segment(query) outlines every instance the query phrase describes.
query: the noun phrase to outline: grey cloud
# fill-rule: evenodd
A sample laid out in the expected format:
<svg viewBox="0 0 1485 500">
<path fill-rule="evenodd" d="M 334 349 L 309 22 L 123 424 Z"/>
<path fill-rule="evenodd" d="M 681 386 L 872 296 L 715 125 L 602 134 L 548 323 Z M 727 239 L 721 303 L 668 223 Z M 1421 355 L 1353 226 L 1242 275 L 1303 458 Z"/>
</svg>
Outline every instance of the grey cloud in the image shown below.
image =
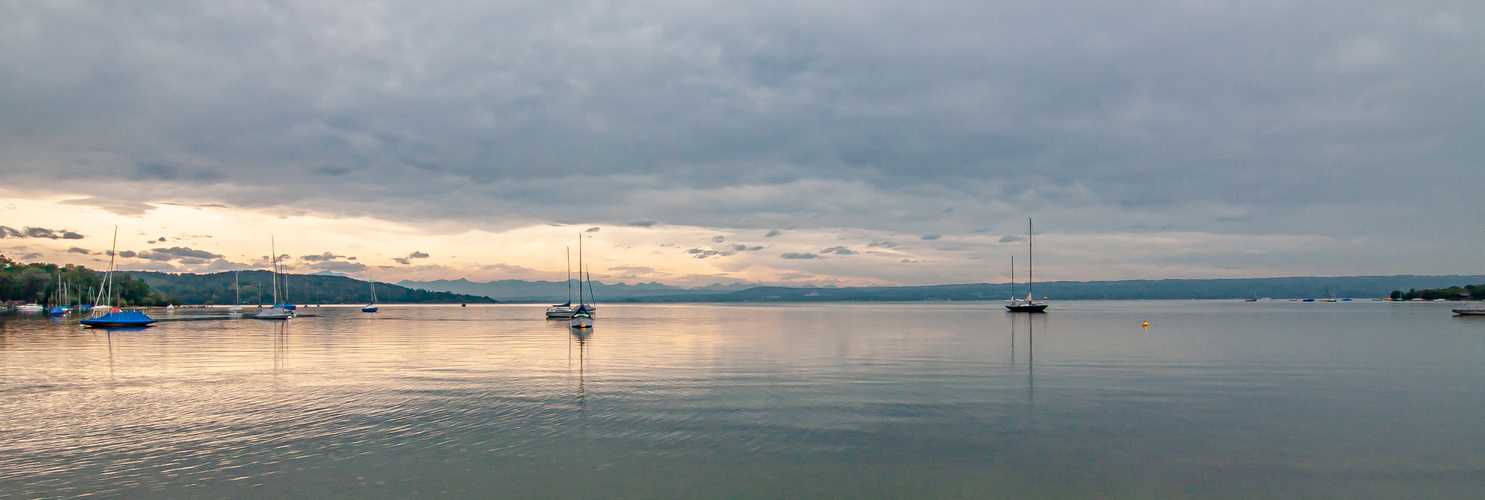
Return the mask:
<svg viewBox="0 0 1485 500">
<path fill-rule="evenodd" d="M 686 250 L 686 253 L 691 254 L 698 259 L 703 259 L 714 256 L 723 255 L 730 255 L 721 251 L 709 249 L 695 248 Z"/>
<path fill-rule="evenodd" d="M 931 233 L 929 234 L 925 234 L 921 236 L 921 240 L 937 240 L 941 238 L 941 234 Z"/>
<path fill-rule="evenodd" d="M 0 150 L 19 189 L 47 189 L 61 179 L 85 199 L 70 201 L 124 214 L 144 213 L 152 201 L 182 196 L 235 207 L 290 207 L 406 221 L 453 219 L 484 225 L 623 223 L 645 217 L 702 227 L 862 228 L 900 233 L 962 234 L 965 228 L 1021 220 L 1026 210 L 1066 231 L 1143 231 L 1142 226 L 1206 232 L 1365 235 L 1394 251 L 1420 241 L 1437 241 L 1440 249 L 1480 247 L 1485 235 L 1453 231 L 1474 222 L 1470 214 L 1446 214 L 1422 224 L 1369 224 L 1372 215 L 1342 209 L 1362 205 L 1409 220 L 1427 220 L 1430 201 L 1473 199 L 1484 130 L 1476 86 L 1485 51 L 1485 32 L 1443 29 L 1429 22 L 1441 11 L 1478 19 L 1472 4 L 1420 1 L 1398 10 L 1387 5 L 1303 2 L 1118 5 L 1082 0 L 1056 4 L 867 2 L 853 7 L 872 15 L 840 16 L 821 4 L 728 4 L 699 9 L 640 3 L 618 10 L 580 0 L 512 9 L 501 3 L 468 3 L 445 9 L 393 2 L 380 10 L 328 8 L 312 1 L 275 5 L 276 16 L 241 15 L 253 2 L 167 4 L 12 2 L 0 7 L 6 55 L 1 61 L 0 116 L 27 116 L 27 121 L 0 124 Z M 333 176 L 352 165 L 358 175 L 336 176 L 336 187 L 281 181 L 308 172 Z M 572 196 L 575 184 L 600 187 Z M 1293 218 L 1296 209 L 1326 217 Z"/>
<path fill-rule="evenodd" d="M 43 254 L 35 252 L 20 255 L 19 260 L 26 261 L 30 261 L 39 259 L 43 257 Z"/>
<path fill-rule="evenodd" d="M 710 240 L 713 242 L 717 243 L 721 243 L 725 241 L 725 237 L 718 235 L 720 236 L 715 236 Z"/>
<path fill-rule="evenodd" d="M 70 230 L 63 229 L 57 230 L 35 227 L 25 227 L 19 230 L 6 226 L 0 226 L 0 238 L 36 238 L 57 240 L 58 239 L 83 239 L 83 236 Z"/>
<path fill-rule="evenodd" d="M 657 222 L 652 220 L 638 220 L 636 221 L 632 221 L 625 223 L 626 226 L 637 227 L 651 227 L 657 224 Z"/>
<path fill-rule="evenodd" d="M 816 259 L 821 257 L 813 253 L 802 253 L 790 252 L 788 253 L 784 253 L 780 255 L 781 258 L 786 259 L 794 260 L 799 259 Z"/>
<path fill-rule="evenodd" d="M 218 259 L 223 257 L 222 255 L 202 250 L 198 250 L 185 247 L 172 247 L 168 248 L 161 248 L 146 250 L 133 255 L 127 255 L 134 252 L 120 252 L 120 256 L 127 257 L 135 257 L 153 261 L 158 261 L 162 262 L 176 260 L 181 260 L 185 263 L 190 264 L 184 259 L 202 259 L 201 263 L 208 259 Z"/>
<path fill-rule="evenodd" d="M 134 258 L 139 254 L 133 251 L 126 250 L 127 251 L 118 252 L 117 256 L 125 258 Z"/>
<path fill-rule="evenodd" d="M 895 248 L 899 245 L 890 241 L 873 241 L 868 244 L 868 248 Z"/>
<path fill-rule="evenodd" d="M 92 251 L 85 249 L 77 247 L 72 247 L 67 250 L 68 253 L 72 253 L 85 255 L 89 255 L 93 253 Z"/>
<path fill-rule="evenodd" d="M 1015 235 L 1005 235 L 998 240 L 998 242 L 1003 243 L 1019 242 L 1025 240 L 1025 236 Z"/>
<path fill-rule="evenodd" d="M 769 238 L 778 236 L 782 234 L 781 230 L 774 229 L 770 229 L 763 237 Z"/>
<path fill-rule="evenodd" d="M 743 244 L 733 244 L 729 247 L 738 252 L 749 251 L 756 251 L 761 250 L 765 247 L 761 246 L 750 246 Z"/>
<path fill-rule="evenodd" d="M 591 227 L 587 229 L 583 232 L 590 233 L 595 233 L 600 231 L 602 229 L 599 227 Z"/>
<path fill-rule="evenodd" d="M 402 265 L 409 265 L 411 259 L 422 259 L 430 257 L 429 254 L 419 251 L 415 251 L 404 257 L 394 257 L 393 260 Z"/>
<path fill-rule="evenodd" d="M 338 255 L 331 252 L 323 252 L 322 254 L 316 255 L 305 255 L 300 257 L 300 260 L 308 262 L 323 262 L 339 260 L 356 260 L 356 257 L 350 257 L 343 255 Z"/>
<path fill-rule="evenodd" d="M 327 271 L 331 272 L 350 273 L 364 271 L 369 267 L 359 262 L 335 261 L 322 261 L 313 263 L 307 266 L 311 270 L 318 272 Z"/>
<path fill-rule="evenodd" d="M 859 254 L 859 252 L 843 246 L 837 246 L 828 248 L 820 250 L 820 254 L 852 255 Z"/>
</svg>

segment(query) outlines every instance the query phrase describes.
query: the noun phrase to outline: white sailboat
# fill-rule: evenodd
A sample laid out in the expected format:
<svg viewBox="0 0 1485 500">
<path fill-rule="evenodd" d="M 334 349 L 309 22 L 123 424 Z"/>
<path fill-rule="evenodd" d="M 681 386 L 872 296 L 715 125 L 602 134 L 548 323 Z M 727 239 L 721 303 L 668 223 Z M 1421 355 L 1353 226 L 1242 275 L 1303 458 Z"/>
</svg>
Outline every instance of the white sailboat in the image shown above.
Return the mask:
<svg viewBox="0 0 1485 500">
<path fill-rule="evenodd" d="M 273 269 L 272 280 L 272 292 L 274 303 L 272 307 L 264 309 L 255 315 L 253 318 L 269 320 L 286 320 L 294 317 L 294 312 L 285 308 L 280 301 L 279 290 L 279 279 L 278 256 L 276 252 L 276 246 L 271 236 L 272 265 Z"/>
<path fill-rule="evenodd" d="M 243 307 L 241 306 L 240 287 L 240 279 L 239 277 L 240 271 L 234 270 L 234 290 L 236 299 L 233 307 L 229 308 L 228 313 L 229 317 L 234 318 L 243 318 Z"/>
<path fill-rule="evenodd" d="M 583 292 L 584 274 L 582 243 L 582 236 L 580 233 L 579 260 L 579 281 L 578 285 L 579 297 L 579 304 L 569 320 L 569 327 L 577 329 L 588 329 L 593 327 L 594 315 L 596 308 L 586 303 Z"/>
<path fill-rule="evenodd" d="M 1033 298 L 1034 266 L 1032 259 L 1033 245 L 1033 232 L 1031 219 L 1028 219 L 1028 294 L 1025 299 L 1018 299 L 1014 297 L 1014 258 L 1012 258 L 1012 298 L 1006 306 L 1008 312 L 1033 313 L 1043 313 L 1049 305 L 1036 303 Z"/>
<path fill-rule="evenodd" d="M 378 311 L 377 302 L 376 289 L 375 285 L 376 283 L 373 278 L 371 281 L 370 279 L 371 295 L 371 301 L 368 305 L 361 308 L 362 312 L 374 313 Z"/>
<path fill-rule="evenodd" d="M 567 247 L 567 301 L 562 304 L 555 304 L 546 309 L 546 317 L 549 319 L 571 319 L 577 309 L 572 306 L 572 288 L 570 254 L 570 247 Z"/>
</svg>

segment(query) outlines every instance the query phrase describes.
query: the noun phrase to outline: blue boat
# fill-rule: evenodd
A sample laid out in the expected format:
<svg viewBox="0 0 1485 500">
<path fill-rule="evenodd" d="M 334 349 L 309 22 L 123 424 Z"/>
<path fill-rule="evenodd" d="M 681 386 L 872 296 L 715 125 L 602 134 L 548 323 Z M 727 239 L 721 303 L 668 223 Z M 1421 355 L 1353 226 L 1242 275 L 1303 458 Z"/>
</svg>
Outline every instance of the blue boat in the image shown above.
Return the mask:
<svg viewBox="0 0 1485 500">
<path fill-rule="evenodd" d="M 157 321 L 138 311 L 131 311 L 125 312 L 115 307 L 110 309 L 108 313 L 98 317 L 80 320 L 81 325 L 92 328 L 139 328 L 148 326 Z M 115 269 L 112 255 L 116 255 L 117 230 L 116 226 L 114 236 L 114 244 L 110 259 L 109 268 L 104 278 L 106 290 L 101 290 L 97 302 L 109 304 L 114 302 L 112 273 Z"/>
<path fill-rule="evenodd" d="M 86 326 L 94 328 L 114 328 L 137 327 L 145 327 L 157 321 L 138 311 L 120 311 L 118 312 L 111 312 L 100 317 L 81 320 L 80 323 Z"/>
</svg>

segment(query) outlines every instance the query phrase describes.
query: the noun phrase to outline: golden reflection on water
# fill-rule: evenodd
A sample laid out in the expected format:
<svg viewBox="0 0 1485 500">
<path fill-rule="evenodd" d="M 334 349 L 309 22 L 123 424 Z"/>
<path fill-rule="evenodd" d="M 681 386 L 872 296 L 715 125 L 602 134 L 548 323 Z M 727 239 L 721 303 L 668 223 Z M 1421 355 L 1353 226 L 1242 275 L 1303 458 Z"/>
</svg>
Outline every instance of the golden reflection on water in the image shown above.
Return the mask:
<svg viewBox="0 0 1485 500">
<path fill-rule="evenodd" d="M 988 487 L 1035 496 L 1079 496 L 1081 485 L 1108 485 L 1110 478 L 1144 478 L 1113 486 L 1120 497 L 1184 491 L 1195 485 L 1220 493 L 1253 492 L 1212 470 L 1258 475 L 1281 494 L 1316 476 L 1347 484 L 1405 465 L 1428 474 L 1393 477 L 1398 486 L 1453 470 L 1445 489 L 1479 486 L 1485 458 L 1469 444 L 1484 404 L 1477 361 L 1485 351 L 1473 324 L 1364 304 L 1340 315 L 1296 305 L 1076 303 L 1055 305 L 1046 315 L 1005 314 L 998 303 L 942 304 L 605 305 L 591 331 L 542 318 L 542 306 L 386 306 L 372 315 L 353 307 L 303 308 L 295 320 L 170 321 L 139 331 L 84 330 L 72 323 L 6 316 L 0 327 L 0 498 L 169 491 L 174 496 L 404 496 L 433 487 L 539 496 L 626 492 L 646 496 L 690 492 L 694 496 L 780 496 L 807 487 L 821 496 L 949 496 Z M 1404 343 L 1392 328 L 1405 326 L 1421 336 Z M 1411 400 L 1411 405 L 1375 405 L 1383 398 Z M 1154 318 L 1160 330 L 1140 330 L 1139 323 Z M 200 319 L 187 309 L 170 319 Z"/>
</svg>

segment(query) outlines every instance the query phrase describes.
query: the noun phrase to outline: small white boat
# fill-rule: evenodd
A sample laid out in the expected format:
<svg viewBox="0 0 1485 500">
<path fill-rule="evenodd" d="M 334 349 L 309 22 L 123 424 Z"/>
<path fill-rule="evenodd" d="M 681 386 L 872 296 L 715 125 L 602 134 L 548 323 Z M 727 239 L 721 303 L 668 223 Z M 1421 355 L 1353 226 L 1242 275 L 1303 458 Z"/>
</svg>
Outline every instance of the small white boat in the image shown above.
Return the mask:
<svg viewBox="0 0 1485 500">
<path fill-rule="evenodd" d="M 274 320 L 285 320 L 293 318 L 295 313 L 283 307 L 279 306 L 264 309 L 253 316 L 257 319 Z"/>
<path fill-rule="evenodd" d="M 268 320 L 286 320 L 294 317 L 295 313 L 284 304 L 279 302 L 279 268 L 276 250 L 276 245 L 271 244 L 271 251 L 273 256 L 272 263 L 273 268 L 272 279 L 272 285 L 274 302 L 273 306 L 262 310 L 253 316 L 254 318 Z"/>
<path fill-rule="evenodd" d="M 574 314 L 569 321 L 569 326 L 573 328 L 585 329 L 593 327 L 593 320 L 592 316 L 585 312 L 579 312 Z"/>
<path fill-rule="evenodd" d="M 371 302 L 367 305 L 361 308 L 361 312 L 373 313 L 377 312 L 378 308 L 376 304 L 377 299 L 376 295 L 375 280 L 370 280 L 371 296 Z"/>
<path fill-rule="evenodd" d="M 1455 315 L 1462 316 L 1485 316 L 1485 302 L 1473 302 L 1463 307 L 1452 309 L 1452 311 Z"/>
<path fill-rule="evenodd" d="M 29 303 L 31 304 L 26 304 L 15 307 L 15 311 L 23 313 L 37 313 L 45 311 L 45 307 L 41 305 L 33 303 Z"/>
</svg>

